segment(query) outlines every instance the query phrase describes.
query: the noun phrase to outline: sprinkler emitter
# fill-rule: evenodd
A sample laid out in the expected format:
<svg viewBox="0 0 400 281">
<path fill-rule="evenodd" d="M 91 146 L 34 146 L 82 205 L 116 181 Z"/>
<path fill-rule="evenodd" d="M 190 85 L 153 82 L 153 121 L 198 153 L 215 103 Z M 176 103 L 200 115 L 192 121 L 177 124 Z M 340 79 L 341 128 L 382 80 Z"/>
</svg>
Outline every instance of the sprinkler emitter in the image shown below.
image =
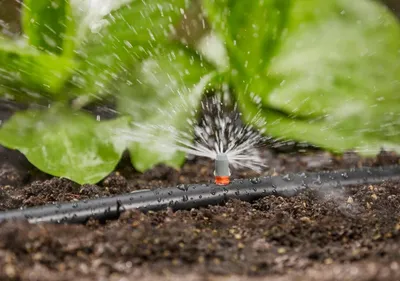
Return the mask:
<svg viewBox="0 0 400 281">
<path fill-rule="evenodd" d="M 215 164 L 215 169 L 214 173 L 215 179 L 215 183 L 218 185 L 226 185 L 230 183 L 230 174 L 229 163 L 227 155 L 224 153 L 220 153 L 216 155 Z"/>
</svg>

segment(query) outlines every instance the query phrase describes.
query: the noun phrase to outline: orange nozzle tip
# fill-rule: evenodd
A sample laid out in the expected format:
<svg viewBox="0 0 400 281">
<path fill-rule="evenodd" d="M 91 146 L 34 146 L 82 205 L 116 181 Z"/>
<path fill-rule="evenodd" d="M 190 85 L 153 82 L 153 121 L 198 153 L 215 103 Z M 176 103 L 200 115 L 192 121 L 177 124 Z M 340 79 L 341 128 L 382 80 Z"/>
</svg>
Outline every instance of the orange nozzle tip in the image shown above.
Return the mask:
<svg viewBox="0 0 400 281">
<path fill-rule="evenodd" d="M 228 176 L 215 176 L 215 183 L 218 185 L 228 185 L 230 182 L 230 177 Z"/>
</svg>

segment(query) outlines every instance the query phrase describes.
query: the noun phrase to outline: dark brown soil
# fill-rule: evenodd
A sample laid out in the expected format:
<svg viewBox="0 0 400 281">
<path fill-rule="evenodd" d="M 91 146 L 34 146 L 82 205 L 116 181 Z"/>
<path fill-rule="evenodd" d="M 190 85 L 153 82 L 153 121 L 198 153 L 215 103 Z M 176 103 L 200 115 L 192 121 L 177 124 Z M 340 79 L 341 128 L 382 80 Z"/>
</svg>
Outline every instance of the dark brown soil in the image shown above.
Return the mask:
<svg viewBox="0 0 400 281">
<path fill-rule="evenodd" d="M 197 210 L 172 212 L 168 211 L 144 214 L 137 212 L 126 213 L 117 221 L 109 222 L 103 225 L 93 221 L 85 225 L 30 225 L 26 223 L 7 222 L 0 224 L 0 280 L 161 280 L 160 275 L 169 280 L 249 280 L 250 276 L 255 280 L 400 280 L 400 193 L 399 182 L 388 182 L 380 185 L 360 185 L 329 193 L 321 194 L 311 190 L 293 198 L 267 197 L 252 203 L 232 201 L 223 206 L 214 206 Z M 0 165 L 0 209 L 4 210 L 53 202 L 79 200 L 155 187 L 170 186 L 180 183 L 207 182 L 211 180 L 212 162 L 202 159 L 189 160 L 179 171 L 161 165 L 143 174 L 135 172 L 129 164 L 129 159 L 124 159 L 114 173 L 97 185 L 80 186 L 65 179 L 52 178 L 37 171 L 25 162 L 23 157 L 3 149 L 1 155 L 8 156 Z M 350 153 L 341 157 L 318 151 L 299 153 L 278 153 L 265 149 L 264 154 L 269 165 L 264 174 L 278 174 L 286 172 L 329 170 L 343 168 L 384 165 L 399 163 L 399 157 L 390 153 L 383 153 L 373 159 L 364 159 Z M 234 177 L 250 177 L 255 173 L 234 171 Z"/>
</svg>

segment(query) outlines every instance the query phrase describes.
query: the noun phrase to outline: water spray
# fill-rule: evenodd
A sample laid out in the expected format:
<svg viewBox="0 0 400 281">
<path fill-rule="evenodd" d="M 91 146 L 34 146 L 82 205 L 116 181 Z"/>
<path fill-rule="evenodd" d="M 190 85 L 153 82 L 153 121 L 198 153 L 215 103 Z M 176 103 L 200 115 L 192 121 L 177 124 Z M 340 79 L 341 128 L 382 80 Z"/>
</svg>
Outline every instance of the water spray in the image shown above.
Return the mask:
<svg viewBox="0 0 400 281">
<path fill-rule="evenodd" d="M 156 211 L 165 209 L 180 210 L 203 207 L 225 203 L 231 199 L 236 199 L 250 202 L 266 196 L 293 196 L 307 189 L 315 189 L 319 191 L 325 191 L 351 185 L 375 184 L 390 180 L 400 180 L 400 165 L 375 168 L 364 168 L 336 171 L 309 173 L 289 174 L 282 176 L 264 177 L 248 179 L 231 180 L 230 166 L 236 169 L 245 168 L 260 172 L 265 166 L 265 161 L 256 146 L 260 143 L 266 143 L 261 131 L 254 129 L 258 127 L 265 127 L 264 119 L 256 115 L 250 124 L 256 124 L 255 127 L 241 123 L 240 115 L 236 108 L 228 114 L 223 109 L 221 100 L 215 97 L 210 104 L 202 102 L 202 108 L 205 113 L 203 118 L 196 126 L 189 121 L 189 125 L 193 127 L 192 132 L 183 132 L 169 127 L 165 128 L 161 126 L 138 126 L 140 134 L 127 133 L 126 137 L 129 141 L 146 143 L 155 136 L 151 132 L 164 130 L 171 135 L 175 144 L 162 146 L 166 149 L 172 149 L 196 156 L 207 157 L 215 161 L 214 184 L 194 184 L 148 190 L 142 190 L 131 193 L 102 198 L 66 203 L 58 203 L 44 206 L 0 212 L 0 222 L 6 220 L 26 220 L 31 223 L 49 222 L 56 223 L 85 223 L 90 217 L 102 221 L 117 219 L 121 213 L 129 210 Z"/>
<path fill-rule="evenodd" d="M 215 169 L 214 173 L 215 179 L 215 184 L 220 185 L 228 185 L 230 182 L 230 173 L 228 156 L 224 153 L 220 153 L 216 155 L 215 164 Z"/>
<path fill-rule="evenodd" d="M 289 174 L 281 176 L 270 176 L 258 178 L 233 180 L 228 185 L 208 184 L 200 184 L 180 185 L 176 187 L 162 188 L 151 190 L 143 190 L 115 196 L 67 203 L 62 204 L 58 203 L 44 206 L 0 212 L 0 221 L 11 220 L 26 220 L 31 223 L 51 222 L 56 223 L 85 223 L 91 218 L 105 221 L 118 218 L 120 214 L 128 210 L 157 211 L 169 208 L 173 210 L 180 210 L 203 207 L 225 203 L 230 199 L 236 199 L 250 202 L 266 196 L 277 196 L 290 197 L 308 189 L 316 190 L 320 192 L 326 192 L 333 189 L 340 189 L 345 186 L 352 185 L 364 185 L 377 184 L 387 181 L 400 181 L 400 165 L 384 167 L 367 168 L 322 172 Z M 222 164 L 222 169 L 215 172 L 226 171 L 226 165 Z M 221 163 L 226 163 L 223 158 Z"/>
</svg>

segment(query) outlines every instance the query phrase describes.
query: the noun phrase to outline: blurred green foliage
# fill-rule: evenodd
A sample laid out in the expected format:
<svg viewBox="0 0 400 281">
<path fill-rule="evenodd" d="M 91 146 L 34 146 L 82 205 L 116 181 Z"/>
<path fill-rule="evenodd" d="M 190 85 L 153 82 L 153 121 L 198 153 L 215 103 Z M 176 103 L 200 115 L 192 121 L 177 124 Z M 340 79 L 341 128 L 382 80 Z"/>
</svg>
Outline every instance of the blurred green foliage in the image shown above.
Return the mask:
<svg viewBox="0 0 400 281">
<path fill-rule="evenodd" d="M 188 19 L 186 11 L 191 4 L 190 0 L 159 0 L 147 1 L 131 0 L 103 1 L 104 5 L 110 4 L 109 12 L 89 6 L 89 1 L 47 0 L 27 0 L 22 8 L 22 37 L 15 39 L 0 38 L 0 95 L 27 103 L 44 101 L 51 104 L 47 110 L 30 109 L 16 114 L 0 128 L 0 144 L 21 151 L 38 168 L 50 174 L 69 178 L 80 183 L 94 183 L 102 179 L 114 169 L 125 149 L 129 149 L 133 165 L 141 172 L 160 162 L 177 167 L 184 161 L 184 155 L 173 150 L 157 149 L 160 142 L 175 141 L 173 131 L 188 131 L 188 121 L 198 107 L 206 88 L 230 85 L 246 119 L 251 120 L 257 113 L 266 118 L 266 133 L 275 137 L 308 142 L 338 153 L 352 149 L 365 154 L 374 154 L 382 147 L 400 151 L 400 91 L 399 74 L 400 27 L 396 18 L 381 4 L 368 0 L 351 1 L 345 0 L 266 0 L 262 1 L 206 0 L 201 1 L 207 22 L 201 16 Z M 80 110 L 86 104 L 111 97 L 116 100 L 119 117 L 110 121 L 98 121 Z M 200 48 L 200 41 L 211 34 L 219 39 L 213 44 Z M 166 130 L 156 130 L 162 126 L 175 128 L 170 133 Z M 140 123 L 143 129 L 133 128 L 131 122 Z M 150 136 L 146 131 L 152 127 L 155 132 Z M 145 138 L 146 142 L 135 140 Z M 191 29 L 193 22 L 198 23 Z"/>
<path fill-rule="evenodd" d="M 396 18 L 382 5 L 374 1 L 348 1 L 344 0 L 326 1 L 313 0 L 305 1 L 276 0 L 256 1 L 246 8 L 242 7 L 241 1 L 221 1 L 205 0 L 209 17 L 215 28 L 226 39 L 232 65 L 242 79 L 230 78 L 236 89 L 242 110 L 250 119 L 261 110 L 267 121 L 267 132 L 273 136 L 305 141 L 338 152 L 354 149 L 365 154 L 374 154 L 382 147 L 399 150 L 400 138 L 400 103 L 399 86 L 400 62 L 398 54 L 400 47 L 400 27 Z M 267 17 L 261 13 L 257 19 L 255 10 L 275 11 L 284 22 L 284 29 L 279 27 L 283 24 L 273 14 L 270 18 L 274 22 L 278 22 L 277 27 L 271 27 L 276 33 L 266 37 L 261 37 L 265 28 L 261 29 L 257 22 L 261 22 Z M 257 67 L 242 67 L 252 62 L 254 51 L 260 59 Z M 240 22 L 240 29 L 236 26 L 238 17 L 247 19 Z M 269 55 L 259 53 L 266 49 L 270 50 Z M 255 96 L 261 103 L 253 102 Z M 249 52 L 249 46 L 255 47 Z M 283 8 L 277 9 L 278 4 Z"/>
</svg>

